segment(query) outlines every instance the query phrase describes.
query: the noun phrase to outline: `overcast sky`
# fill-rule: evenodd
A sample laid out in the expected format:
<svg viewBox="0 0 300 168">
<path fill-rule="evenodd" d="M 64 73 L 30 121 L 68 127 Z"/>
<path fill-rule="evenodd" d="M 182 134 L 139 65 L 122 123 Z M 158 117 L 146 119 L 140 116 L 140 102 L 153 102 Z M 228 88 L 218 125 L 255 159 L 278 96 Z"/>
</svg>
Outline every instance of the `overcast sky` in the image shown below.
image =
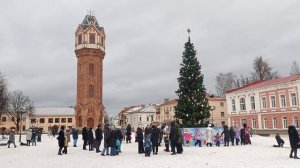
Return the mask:
<svg viewBox="0 0 300 168">
<path fill-rule="evenodd" d="M 239 76 L 241 74 L 247 75 L 251 70 L 252 62 L 255 57 L 262 56 L 283 76 L 288 76 L 293 59 L 300 63 L 300 1 L 292 0 L 180 0 L 120 0 L 116 1 L 108 0 L 54 0 L 12 0 L 6 1 L 2 0 L 0 4 L 0 72 L 6 76 L 9 91 L 21 90 L 34 101 L 36 107 L 59 107 L 76 106 L 76 57 L 74 51 L 74 33 L 77 27 L 83 20 L 89 9 L 93 10 L 100 26 L 104 27 L 106 35 L 106 55 L 104 61 L 104 104 L 109 115 L 114 115 L 121 111 L 123 107 L 133 105 L 163 102 L 164 98 L 176 98 L 175 91 L 178 87 L 177 79 L 185 43 L 188 39 L 187 28 L 191 29 L 191 40 L 194 44 L 208 91 L 214 92 L 216 75 L 221 72 L 232 72 Z"/>
</svg>

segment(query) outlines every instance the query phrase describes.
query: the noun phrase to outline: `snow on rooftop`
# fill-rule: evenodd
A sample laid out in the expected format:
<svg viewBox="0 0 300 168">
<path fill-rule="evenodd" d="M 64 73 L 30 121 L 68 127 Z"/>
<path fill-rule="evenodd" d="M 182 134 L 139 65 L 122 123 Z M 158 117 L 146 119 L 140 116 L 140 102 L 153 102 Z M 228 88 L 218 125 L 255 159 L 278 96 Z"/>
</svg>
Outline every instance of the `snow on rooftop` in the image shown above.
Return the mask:
<svg viewBox="0 0 300 168">
<path fill-rule="evenodd" d="M 75 112 L 74 108 L 35 108 L 35 115 L 42 115 L 40 116 L 49 115 L 75 115 Z"/>
</svg>

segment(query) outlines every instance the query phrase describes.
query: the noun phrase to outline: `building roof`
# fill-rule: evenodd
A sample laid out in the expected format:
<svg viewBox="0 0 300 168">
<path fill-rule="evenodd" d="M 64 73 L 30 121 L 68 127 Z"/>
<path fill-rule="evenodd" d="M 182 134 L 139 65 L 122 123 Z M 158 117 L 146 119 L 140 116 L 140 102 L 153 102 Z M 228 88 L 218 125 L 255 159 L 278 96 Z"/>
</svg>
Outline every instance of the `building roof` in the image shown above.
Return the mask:
<svg viewBox="0 0 300 168">
<path fill-rule="evenodd" d="M 148 106 L 147 106 L 143 108 L 140 110 L 138 111 L 143 113 L 154 112 L 152 113 L 156 112 L 156 111 L 155 107 L 157 106 L 152 105 Z"/>
<path fill-rule="evenodd" d="M 97 20 L 95 16 L 90 15 L 86 15 L 83 21 L 80 25 L 83 29 L 84 30 L 85 30 L 92 25 L 94 25 L 98 30 L 99 31 L 103 30 L 103 27 L 100 27 Z"/>
<path fill-rule="evenodd" d="M 165 102 L 155 107 L 167 106 L 165 105 L 173 104 L 177 103 L 178 99 L 172 99 L 172 100 Z"/>
<path fill-rule="evenodd" d="M 271 80 L 265 81 L 256 81 L 242 87 L 227 91 L 225 92 L 227 93 L 231 93 L 233 92 L 247 90 L 261 88 L 268 86 L 276 85 L 295 81 L 300 80 L 300 74 L 296 74 L 298 75 L 287 76 L 289 77 L 283 77 Z"/>
<path fill-rule="evenodd" d="M 63 116 L 68 115 L 74 115 L 75 117 L 75 112 L 74 108 L 35 108 L 35 115 L 40 116 L 53 116 L 51 115 L 55 116 L 59 115 Z"/>
</svg>

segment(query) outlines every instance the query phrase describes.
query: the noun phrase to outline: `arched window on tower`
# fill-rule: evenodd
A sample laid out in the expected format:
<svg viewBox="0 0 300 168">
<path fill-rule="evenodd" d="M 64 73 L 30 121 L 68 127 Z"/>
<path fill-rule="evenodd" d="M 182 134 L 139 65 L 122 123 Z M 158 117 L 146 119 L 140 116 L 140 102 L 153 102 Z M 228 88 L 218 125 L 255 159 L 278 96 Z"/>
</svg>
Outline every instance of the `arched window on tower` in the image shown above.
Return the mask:
<svg viewBox="0 0 300 168">
<path fill-rule="evenodd" d="M 93 76 L 94 74 L 94 64 L 90 63 L 92 64 L 89 64 L 89 75 Z"/>
<path fill-rule="evenodd" d="M 89 36 L 89 43 L 91 44 L 95 44 L 95 34 L 94 33 L 90 33 Z"/>
<path fill-rule="evenodd" d="M 89 97 L 94 97 L 94 87 L 95 86 L 91 85 L 90 84 L 88 93 Z"/>
</svg>

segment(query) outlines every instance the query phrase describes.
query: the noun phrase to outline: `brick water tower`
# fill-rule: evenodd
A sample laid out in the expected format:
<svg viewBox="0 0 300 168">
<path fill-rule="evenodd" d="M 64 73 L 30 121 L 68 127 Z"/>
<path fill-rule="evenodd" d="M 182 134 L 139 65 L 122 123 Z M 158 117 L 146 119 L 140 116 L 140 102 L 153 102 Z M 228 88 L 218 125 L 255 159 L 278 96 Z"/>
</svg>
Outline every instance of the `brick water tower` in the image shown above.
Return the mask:
<svg viewBox="0 0 300 168">
<path fill-rule="evenodd" d="M 75 34 L 75 51 L 77 59 L 77 96 L 75 109 L 76 121 L 76 127 L 83 127 L 85 126 L 93 128 L 99 124 L 104 122 L 104 117 L 103 92 L 103 61 L 105 54 L 105 35 L 104 28 L 99 26 L 96 17 L 90 14 L 91 15 L 86 15 L 83 21 L 77 28 Z"/>
</svg>

